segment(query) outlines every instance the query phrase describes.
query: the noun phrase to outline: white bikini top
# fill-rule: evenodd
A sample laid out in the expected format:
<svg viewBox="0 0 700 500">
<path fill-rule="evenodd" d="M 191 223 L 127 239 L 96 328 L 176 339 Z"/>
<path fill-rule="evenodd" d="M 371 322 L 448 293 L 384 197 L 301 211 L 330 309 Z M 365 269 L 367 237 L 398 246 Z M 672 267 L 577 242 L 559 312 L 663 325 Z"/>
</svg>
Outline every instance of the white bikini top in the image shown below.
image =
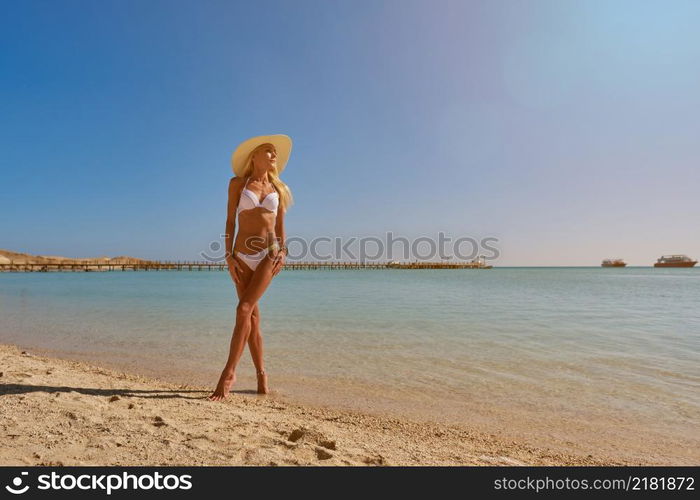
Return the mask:
<svg viewBox="0 0 700 500">
<path fill-rule="evenodd" d="M 262 203 L 260 203 L 256 194 L 246 188 L 249 178 L 247 178 L 238 203 L 237 211 L 237 215 L 244 210 L 249 210 L 258 207 L 262 207 L 271 212 L 277 213 L 279 202 L 279 195 L 276 190 L 270 193 L 263 199 Z"/>
</svg>

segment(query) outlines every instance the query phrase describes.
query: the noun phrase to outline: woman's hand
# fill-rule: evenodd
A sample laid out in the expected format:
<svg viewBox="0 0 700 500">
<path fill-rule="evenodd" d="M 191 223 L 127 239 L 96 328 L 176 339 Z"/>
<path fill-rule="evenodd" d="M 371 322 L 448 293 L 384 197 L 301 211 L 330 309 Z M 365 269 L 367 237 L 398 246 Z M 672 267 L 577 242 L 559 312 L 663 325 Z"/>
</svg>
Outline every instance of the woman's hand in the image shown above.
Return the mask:
<svg viewBox="0 0 700 500">
<path fill-rule="evenodd" d="M 283 267 L 286 260 L 286 250 L 281 250 L 276 253 L 274 258 L 274 262 L 272 272 L 273 277 L 279 273 Z"/>
<path fill-rule="evenodd" d="M 232 256 L 228 256 L 226 259 L 228 266 L 229 272 L 234 282 L 237 284 L 240 282 L 240 278 L 242 271 L 240 263 Z"/>
</svg>

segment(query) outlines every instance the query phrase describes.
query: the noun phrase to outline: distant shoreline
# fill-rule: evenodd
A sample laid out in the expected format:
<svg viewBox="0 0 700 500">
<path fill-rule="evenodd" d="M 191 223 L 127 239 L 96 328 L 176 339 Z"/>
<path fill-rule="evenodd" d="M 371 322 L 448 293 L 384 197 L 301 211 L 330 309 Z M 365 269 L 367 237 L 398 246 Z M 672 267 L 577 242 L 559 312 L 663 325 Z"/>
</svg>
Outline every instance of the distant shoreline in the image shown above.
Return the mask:
<svg viewBox="0 0 700 500">
<path fill-rule="evenodd" d="M 0 273 L 52 273 L 97 272 L 190 271 L 212 270 L 227 271 L 227 264 L 199 262 L 189 264 L 185 263 L 166 265 L 162 265 L 143 263 L 136 264 L 116 263 L 100 264 L 78 263 L 47 264 L 43 263 L 0 264 Z M 390 267 L 383 264 L 373 265 L 352 264 L 330 265 L 320 265 L 312 263 L 296 263 L 288 261 L 283 268 L 288 271 L 293 270 L 381 270 L 404 271 L 447 270 L 456 271 L 476 271 L 485 269 L 462 267 L 450 267 L 437 265 L 423 268 L 401 267 Z M 591 265 L 578 265 L 576 266 L 494 266 L 487 270 L 530 269 L 599 269 L 603 272 L 611 272 L 612 268 L 618 270 L 613 272 L 622 272 L 626 269 L 700 269 L 687 267 L 683 268 L 657 268 L 652 265 L 629 265 L 625 267 L 614 268 Z"/>
<path fill-rule="evenodd" d="M 157 268 L 166 269 L 177 267 L 187 268 L 177 270 L 194 270 L 198 267 L 208 267 L 228 270 L 225 262 L 182 260 L 149 260 L 128 256 L 88 258 L 71 258 L 59 256 L 43 256 L 0 249 L 0 272 L 39 272 L 74 271 L 78 272 L 89 271 L 107 271 L 111 267 L 127 266 L 132 270 L 145 270 Z M 297 261 L 289 259 L 286 266 L 287 269 L 310 269 L 317 266 L 322 268 L 372 269 L 423 270 L 413 266 L 423 266 L 430 269 L 486 269 L 485 267 L 474 265 L 474 261 L 463 260 L 437 261 L 396 261 L 390 260 L 369 262 L 351 261 Z M 624 267 L 603 267 L 599 264 L 583 265 L 500 265 L 486 263 L 494 269 L 516 269 L 599 268 L 603 269 L 654 268 L 653 263 L 648 265 L 628 265 Z M 394 262 L 398 265 L 392 266 Z"/>
</svg>

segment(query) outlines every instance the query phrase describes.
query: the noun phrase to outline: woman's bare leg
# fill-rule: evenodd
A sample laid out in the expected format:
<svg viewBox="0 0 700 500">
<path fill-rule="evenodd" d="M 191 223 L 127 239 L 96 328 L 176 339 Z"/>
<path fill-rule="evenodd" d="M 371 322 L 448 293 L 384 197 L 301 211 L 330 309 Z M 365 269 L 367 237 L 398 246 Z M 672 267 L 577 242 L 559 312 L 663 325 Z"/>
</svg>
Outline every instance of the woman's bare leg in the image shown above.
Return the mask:
<svg viewBox="0 0 700 500">
<path fill-rule="evenodd" d="M 208 397 L 212 400 L 222 400 L 228 395 L 231 386 L 235 380 L 235 370 L 251 331 L 251 324 L 252 314 L 259 300 L 271 281 L 272 277 L 272 270 L 274 262 L 271 255 L 267 254 L 254 271 L 246 270 L 252 274 L 239 299 L 236 316 L 236 321 L 230 345 L 229 356 L 214 393 Z M 243 286 L 242 279 L 238 286 Z"/>
<path fill-rule="evenodd" d="M 257 303 L 251 316 L 251 331 L 248 340 L 248 345 L 253 363 L 256 369 L 256 374 L 264 370 L 263 354 L 262 341 L 262 337 L 260 327 L 260 314 L 258 305 Z"/>
<path fill-rule="evenodd" d="M 269 389 L 267 383 L 267 375 L 264 368 L 263 351 L 263 341 L 260 326 L 260 316 L 258 304 L 256 304 L 251 317 L 251 331 L 248 340 L 248 344 L 252 359 L 256 369 L 257 381 L 257 392 L 260 394 L 269 394 Z"/>
<path fill-rule="evenodd" d="M 235 382 L 236 379 L 235 370 L 229 370 L 228 361 L 226 365 L 223 369 L 214 394 L 210 395 L 209 399 L 215 400 L 222 399 L 229 393 L 231 387 Z M 253 272 L 241 259 L 237 259 L 240 265 L 241 272 L 239 277 L 239 281 L 235 284 L 239 301 L 252 278 Z M 230 360 L 232 349 L 235 347 L 233 341 L 235 337 L 235 324 L 230 346 L 229 358 Z M 222 397 L 216 395 L 223 391 L 224 396 Z"/>
</svg>

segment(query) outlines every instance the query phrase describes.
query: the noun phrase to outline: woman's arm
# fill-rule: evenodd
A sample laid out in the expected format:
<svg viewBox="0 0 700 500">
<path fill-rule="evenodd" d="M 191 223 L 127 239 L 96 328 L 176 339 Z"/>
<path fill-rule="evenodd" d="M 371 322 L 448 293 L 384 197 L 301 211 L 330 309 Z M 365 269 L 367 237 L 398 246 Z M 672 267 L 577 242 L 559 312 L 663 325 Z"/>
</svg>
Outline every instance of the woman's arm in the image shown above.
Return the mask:
<svg viewBox="0 0 700 500">
<path fill-rule="evenodd" d="M 285 211 L 280 207 L 276 216 L 275 227 L 275 232 L 276 238 L 280 246 L 281 247 L 285 247 L 286 236 L 285 231 L 284 223 Z"/>
<path fill-rule="evenodd" d="M 235 177 L 230 180 L 228 191 L 227 213 L 225 229 L 225 260 L 229 268 L 229 271 L 236 283 L 238 280 L 238 263 L 233 257 L 233 249 L 235 230 L 236 212 L 240 196 L 240 182 L 239 178 Z"/>
<path fill-rule="evenodd" d="M 282 250 L 277 253 L 275 264 L 273 267 L 273 276 L 280 272 L 286 260 L 287 251 L 286 244 L 286 236 L 284 224 L 285 210 L 280 207 L 276 216 L 275 229 L 275 233 L 278 243 Z"/>
</svg>

